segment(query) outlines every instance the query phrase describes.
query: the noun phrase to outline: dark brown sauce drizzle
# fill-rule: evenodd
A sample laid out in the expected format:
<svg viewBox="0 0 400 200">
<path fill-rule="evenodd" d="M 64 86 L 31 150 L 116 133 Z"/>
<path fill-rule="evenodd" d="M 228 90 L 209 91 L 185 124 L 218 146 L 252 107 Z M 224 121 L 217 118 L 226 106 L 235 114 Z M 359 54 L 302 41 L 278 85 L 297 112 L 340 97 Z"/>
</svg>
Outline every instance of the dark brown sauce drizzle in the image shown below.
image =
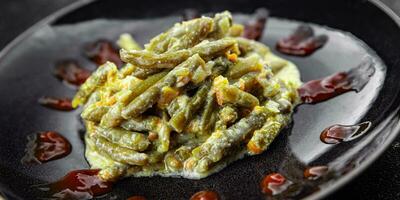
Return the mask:
<svg viewBox="0 0 400 200">
<path fill-rule="evenodd" d="M 299 94 L 301 98 L 304 103 L 316 103 L 324 101 L 349 91 L 353 91 L 360 92 L 368 82 L 375 71 L 371 61 L 367 60 L 369 61 L 364 61 L 358 66 L 352 69 L 347 72 L 339 72 L 333 75 L 320 79 L 316 80 L 312 80 L 302 85 L 298 90 Z"/>
<path fill-rule="evenodd" d="M 64 61 L 57 62 L 56 65 L 54 73 L 57 78 L 68 84 L 75 85 L 73 86 L 78 86 L 82 85 L 91 74 L 89 70 L 82 68 L 76 61 L 72 60 L 62 60 Z"/>
<path fill-rule="evenodd" d="M 320 136 L 321 141 L 327 144 L 336 144 L 353 140 L 367 132 L 371 125 L 371 122 L 367 121 L 356 125 L 334 125 L 329 127 L 322 131 L 321 135 Z"/>
<path fill-rule="evenodd" d="M 91 199 L 97 196 L 103 195 L 111 191 L 112 187 L 112 182 L 106 182 L 100 179 L 97 175 L 100 170 L 94 169 L 84 169 L 82 170 L 76 170 L 70 172 L 60 180 L 50 184 L 42 185 L 38 188 L 44 191 L 53 198 L 60 199 L 76 200 L 81 199 Z"/>
<path fill-rule="evenodd" d="M 264 29 L 267 19 L 269 16 L 269 12 L 267 9 L 263 8 L 260 8 L 256 10 L 252 17 L 245 25 L 243 36 L 243 37 L 254 40 L 258 40 L 262 37 Z"/>
<path fill-rule="evenodd" d="M 47 131 L 28 136 L 28 142 L 26 146 L 25 152 L 25 156 L 20 160 L 24 163 L 44 163 L 53 160 L 65 157 L 71 152 L 71 145 L 67 139 L 62 136 L 58 133 L 53 131 Z"/>
<path fill-rule="evenodd" d="M 298 27 L 292 34 L 285 38 L 279 40 L 276 46 L 277 50 L 285 54 L 299 56 L 305 56 L 309 55 L 313 53 L 318 49 L 325 45 L 329 38 L 325 35 L 321 35 L 315 36 L 314 31 L 311 26 L 303 24 Z"/>
<path fill-rule="evenodd" d="M 97 41 L 96 41 L 85 46 L 85 53 L 89 59 L 96 63 L 97 65 L 101 65 L 109 61 L 114 63 L 118 66 L 122 66 L 122 62 L 120 58 L 118 50 L 114 48 L 113 43 L 107 40 L 102 39 Z"/>
<path fill-rule="evenodd" d="M 263 179 L 260 184 L 262 192 L 265 194 L 272 195 L 276 195 L 281 193 L 285 191 L 289 186 L 293 184 L 290 180 L 287 180 L 284 176 L 279 173 L 273 173 L 266 175 Z"/>
<path fill-rule="evenodd" d="M 328 166 L 314 166 L 307 168 L 304 172 L 304 177 L 310 180 L 315 180 L 323 176 L 328 172 L 329 168 Z"/>
<path fill-rule="evenodd" d="M 127 200 L 145 200 L 147 199 L 143 196 L 132 196 L 126 199 Z"/>
<path fill-rule="evenodd" d="M 197 18 L 201 17 L 200 16 L 200 14 L 197 9 L 187 8 L 189 9 L 185 9 L 182 13 L 182 17 L 183 21 L 186 21 L 191 20 Z"/>
<path fill-rule="evenodd" d="M 69 111 L 73 110 L 71 99 L 67 98 L 63 98 L 47 97 L 41 97 L 38 101 L 41 105 L 52 109 L 63 111 Z"/>
<path fill-rule="evenodd" d="M 220 199 L 218 194 L 217 193 L 213 191 L 209 191 L 205 190 L 206 191 L 201 191 L 194 194 L 190 199 L 191 200 L 218 200 Z"/>
</svg>

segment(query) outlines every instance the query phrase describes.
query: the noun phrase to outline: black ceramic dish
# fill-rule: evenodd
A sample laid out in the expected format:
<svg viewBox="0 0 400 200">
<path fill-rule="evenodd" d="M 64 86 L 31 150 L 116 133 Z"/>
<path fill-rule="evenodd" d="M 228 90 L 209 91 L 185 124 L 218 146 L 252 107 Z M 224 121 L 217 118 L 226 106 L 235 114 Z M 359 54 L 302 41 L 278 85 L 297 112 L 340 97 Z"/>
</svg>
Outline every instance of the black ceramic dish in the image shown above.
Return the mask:
<svg viewBox="0 0 400 200">
<path fill-rule="evenodd" d="M 37 98 L 43 95 L 60 96 L 72 96 L 75 91 L 58 82 L 51 74 L 55 62 L 61 59 L 70 58 L 78 59 L 83 65 L 94 66 L 81 55 L 83 42 L 89 40 L 93 41 L 102 37 L 113 39 L 118 32 L 110 30 L 112 26 L 106 27 L 97 34 L 86 36 L 84 31 L 67 33 L 59 40 L 61 27 L 68 29 L 69 24 L 100 18 L 115 19 L 141 19 L 177 15 L 183 9 L 189 7 L 199 9 L 202 13 L 226 10 L 242 13 L 250 13 L 258 7 L 266 7 L 271 10 L 272 16 L 314 23 L 350 32 L 370 46 L 387 66 L 385 79 L 380 90 L 379 72 L 361 93 L 349 93 L 318 105 L 303 105 L 298 108 L 292 125 L 283 131 L 268 151 L 259 156 L 249 157 L 233 163 L 221 172 L 201 180 L 193 180 L 155 177 L 149 178 L 128 178 L 117 183 L 112 193 L 106 195 L 102 199 L 123 199 L 132 195 L 143 195 L 150 199 L 189 199 L 192 194 L 200 190 L 209 189 L 218 192 L 222 199 L 260 199 L 267 198 L 260 192 L 259 183 L 263 175 L 273 172 L 280 172 L 296 183 L 291 189 L 293 198 L 322 198 L 355 177 L 380 155 L 396 136 L 400 127 L 398 116 L 400 83 L 397 78 L 400 74 L 400 59 L 397 51 L 400 44 L 400 29 L 396 22 L 381 5 L 365 1 L 343 0 L 332 1 L 302 0 L 257 1 L 233 0 L 216 2 L 209 0 L 190 2 L 181 0 L 162 2 L 152 1 L 105 0 L 93 2 L 86 1 L 75 4 L 49 17 L 20 36 L 0 53 L 0 124 L 0 191 L 9 199 L 35 199 L 39 194 L 31 185 L 55 181 L 70 171 L 88 167 L 83 155 L 84 147 L 79 131 L 81 127 L 78 117 L 78 111 L 65 113 L 46 109 L 37 104 Z M 286 57 L 296 63 L 301 70 L 304 81 L 324 76 L 354 66 L 364 53 L 363 49 L 351 49 L 352 45 L 344 40 L 343 46 L 332 41 L 324 49 L 307 58 Z M 27 134 L 42 130 L 57 130 L 69 139 L 73 146 L 73 152 L 65 158 L 40 165 L 22 165 L 19 160 L 23 157 Z M 354 141 L 337 145 L 330 149 L 319 141 L 319 132 L 328 125 L 339 123 L 349 124 L 366 120 L 371 121 L 373 126 L 368 133 Z M 335 172 L 316 182 L 303 181 L 302 172 L 307 165 L 322 165 L 335 167 Z M 151 23 L 144 23 L 132 32 L 141 43 L 171 24 L 157 26 Z M 273 22 L 262 42 L 273 45 L 280 34 L 278 30 L 271 30 L 277 24 Z M 281 30 L 288 31 L 286 26 Z M 149 34 L 149 30 L 155 31 Z"/>
</svg>

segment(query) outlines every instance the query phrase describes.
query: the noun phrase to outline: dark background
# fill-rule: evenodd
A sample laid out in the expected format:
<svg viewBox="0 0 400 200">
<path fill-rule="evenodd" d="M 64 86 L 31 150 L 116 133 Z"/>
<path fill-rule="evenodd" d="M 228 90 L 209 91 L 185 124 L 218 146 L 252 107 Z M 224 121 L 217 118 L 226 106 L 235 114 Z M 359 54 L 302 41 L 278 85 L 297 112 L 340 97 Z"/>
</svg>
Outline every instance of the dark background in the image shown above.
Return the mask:
<svg viewBox="0 0 400 200">
<path fill-rule="evenodd" d="M 328 199 L 400 199 L 400 136 L 395 141 L 379 159 L 375 162 L 364 172 L 358 177 L 334 194 L 328 197 Z M 32 25 L 44 17 L 65 6 L 66 6 L 78 0 L 0 0 L 0 49 L 2 49 L 17 36 Z M 400 0 L 382 0 L 394 10 L 400 15 Z"/>
</svg>

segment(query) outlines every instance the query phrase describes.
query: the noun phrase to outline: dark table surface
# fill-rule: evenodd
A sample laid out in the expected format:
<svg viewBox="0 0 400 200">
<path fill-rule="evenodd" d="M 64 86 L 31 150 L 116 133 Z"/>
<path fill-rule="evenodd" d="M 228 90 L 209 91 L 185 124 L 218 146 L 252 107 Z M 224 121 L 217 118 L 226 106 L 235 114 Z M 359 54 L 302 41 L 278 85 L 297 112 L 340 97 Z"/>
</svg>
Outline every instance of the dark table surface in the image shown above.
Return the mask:
<svg viewBox="0 0 400 200">
<path fill-rule="evenodd" d="M 375 162 L 364 172 L 358 177 L 349 183 L 344 187 L 326 199 L 387 199 L 389 200 L 400 199 L 400 136 L 395 141 L 379 159 Z M 0 15 L 0 49 L 4 48 L 10 41 L 32 25 L 44 17 L 65 6 L 66 6 L 78 0 L 11 0 L 0 0 L 0 6 L 1 10 Z M 381 0 L 394 10 L 400 15 L 400 0 Z"/>
</svg>

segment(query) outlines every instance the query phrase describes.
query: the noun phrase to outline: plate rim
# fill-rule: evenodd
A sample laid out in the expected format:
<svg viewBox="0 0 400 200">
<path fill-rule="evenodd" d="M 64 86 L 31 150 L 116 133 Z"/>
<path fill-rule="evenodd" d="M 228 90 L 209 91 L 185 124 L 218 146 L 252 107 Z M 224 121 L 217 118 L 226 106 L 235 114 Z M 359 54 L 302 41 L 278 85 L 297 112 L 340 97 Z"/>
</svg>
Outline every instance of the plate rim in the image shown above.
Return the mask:
<svg viewBox="0 0 400 200">
<path fill-rule="evenodd" d="M 326 197 L 341 188 L 342 188 L 352 180 L 356 178 L 376 161 L 390 146 L 400 134 L 400 123 L 396 123 L 392 130 L 381 130 L 391 132 L 381 146 L 374 151 L 360 165 L 341 177 L 336 179 L 325 188 L 317 192 L 315 192 L 303 198 L 308 200 L 315 199 L 322 199 Z M 0 52 L 0 59 L 6 55 L 16 46 L 25 39 L 45 26 L 50 25 L 57 20 L 65 15 L 85 6 L 100 0 L 79 0 L 55 11 L 32 25 L 8 43 Z M 367 2 L 371 3 L 391 18 L 397 25 L 400 30 L 400 16 L 393 11 L 390 7 L 380 0 L 368 0 Z M 393 121 L 394 117 L 398 116 L 400 108 L 399 104 L 396 109 L 386 116 L 383 121 L 389 119 L 389 123 Z M 6 197 L 11 194 L 11 197 L 17 197 L 21 199 L 20 195 L 7 193 L 4 191 L 0 190 L 0 194 L 4 194 Z"/>
</svg>

